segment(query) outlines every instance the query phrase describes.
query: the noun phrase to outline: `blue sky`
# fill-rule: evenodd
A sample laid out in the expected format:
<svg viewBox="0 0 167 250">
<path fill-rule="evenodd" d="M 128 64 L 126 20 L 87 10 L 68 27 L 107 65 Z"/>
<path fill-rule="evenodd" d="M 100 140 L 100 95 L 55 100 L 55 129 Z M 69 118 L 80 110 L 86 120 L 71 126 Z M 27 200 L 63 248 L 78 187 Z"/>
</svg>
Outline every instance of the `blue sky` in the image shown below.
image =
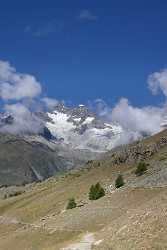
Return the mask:
<svg viewBox="0 0 167 250">
<path fill-rule="evenodd" d="M 74 104 L 85 103 L 89 100 L 93 100 L 97 98 L 101 98 L 113 105 L 122 97 L 128 98 L 133 105 L 139 106 L 160 104 L 163 100 L 163 96 L 153 96 L 148 89 L 147 84 L 147 78 L 151 73 L 167 68 L 167 34 L 166 30 L 167 24 L 167 1 L 163 0 L 139 0 L 114 1 L 110 0 L 81 0 L 62 1 L 52 0 L 42 1 L 37 0 L 21 1 L 17 0 L 13 1 L 1 1 L 0 16 L 0 59 L 10 61 L 19 72 L 25 72 L 35 75 L 42 84 L 44 91 L 48 96 L 62 100 L 70 101 Z"/>
</svg>

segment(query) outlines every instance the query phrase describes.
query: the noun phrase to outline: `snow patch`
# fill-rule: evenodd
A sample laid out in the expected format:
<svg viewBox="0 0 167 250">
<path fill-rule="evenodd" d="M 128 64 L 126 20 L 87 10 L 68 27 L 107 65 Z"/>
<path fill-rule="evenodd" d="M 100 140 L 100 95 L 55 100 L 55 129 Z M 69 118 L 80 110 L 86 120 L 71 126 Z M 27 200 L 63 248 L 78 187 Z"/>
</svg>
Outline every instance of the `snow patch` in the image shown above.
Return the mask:
<svg viewBox="0 0 167 250">
<path fill-rule="evenodd" d="M 87 125 L 92 123 L 92 121 L 96 118 L 92 117 L 87 117 L 83 123 L 83 125 Z"/>
<path fill-rule="evenodd" d="M 71 130 L 75 129 L 75 127 L 73 123 L 68 121 L 69 117 L 67 114 L 59 112 L 55 111 L 57 112 L 51 113 L 47 113 L 49 118 L 51 118 L 52 122 L 47 122 L 46 127 L 47 125 L 47 127 L 53 135 L 54 136 L 58 138 L 64 138 L 65 141 L 67 141 L 69 133 Z"/>
<path fill-rule="evenodd" d="M 81 118 L 74 118 L 73 120 L 78 123 L 81 121 Z"/>
<path fill-rule="evenodd" d="M 75 149 L 88 150 L 100 153 L 105 152 L 112 149 L 114 146 L 120 139 L 121 134 L 123 131 L 121 127 L 117 124 L 103 123 L 104 127 L 98 129 L 93 122 L 96 118 L 92 116 L 87 116 L 83 122 L 81 117 L 73 116 L 69 113 L 64 113 L 59 111 L 55 111 L 52 113 L 48 113 L 48 117 L 52 120 L 45 124 L 52 134 L 54 136 L 58 139 L 63 138 L 64 143 L 69 145 Z M 79 133 L 80 129 L 84 128 L 84 125 L 87 125 L 86 129 L 81 133 Z"/>
</svg>

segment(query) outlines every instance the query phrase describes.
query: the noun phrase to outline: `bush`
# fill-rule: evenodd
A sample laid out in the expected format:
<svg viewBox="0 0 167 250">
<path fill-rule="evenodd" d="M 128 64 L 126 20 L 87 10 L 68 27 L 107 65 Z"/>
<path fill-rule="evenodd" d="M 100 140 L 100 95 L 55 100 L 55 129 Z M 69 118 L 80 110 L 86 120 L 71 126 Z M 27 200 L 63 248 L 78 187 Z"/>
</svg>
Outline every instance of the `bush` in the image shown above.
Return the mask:
<svg viewBox="0 0 167 250">
<path fill-rule="evenodd" d="M 116 188 L 120 188 L 120 187 L 124 186 L 125 183 L 124 182 L 122 175 L 121 174 L 119 175 L 118 176 L 115 182 L 115 186 Z"/>
<path fill-rule="evenodd" d="M 74 198 L 70 198 L 68 202 L 66 210 L 67 209 L 72 209 L 76 207 L 77 205 Z"/>
<path fill-rule="evenodd" d="M 137 167 L 136 171 L 135 172 L 136 175 L 139 176 L 143 175 L 147 170 L 147 164 L 144 162 L 140 162 Z"/>
<path fill-rule="evenodd" d="M 90 187 L 89 196 L 89 200 L 96 200 L 104 196 L 105 196 L 105 191 L 102 186 L 101 186 L 99 182 L 95 185 L 93 185 Z"/>
<path fill-rule="evenodd" d="M 17 196 L 22 194 L 26 192 L 25 191 L 19 190 L 15 191 L 14 191 L 8 194 L 6 198 Z"/>
</svg>

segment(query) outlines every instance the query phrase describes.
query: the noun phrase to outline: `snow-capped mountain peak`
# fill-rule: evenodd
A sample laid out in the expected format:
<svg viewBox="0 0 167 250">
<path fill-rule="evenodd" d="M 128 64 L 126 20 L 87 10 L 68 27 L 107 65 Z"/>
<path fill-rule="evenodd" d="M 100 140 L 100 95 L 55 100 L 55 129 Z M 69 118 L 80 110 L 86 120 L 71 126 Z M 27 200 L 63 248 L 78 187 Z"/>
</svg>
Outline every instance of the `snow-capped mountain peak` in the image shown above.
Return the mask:
<svg viewBox="0 0 167 250">
<path fill-rule="evenodd" d="M 73 108 L 68 108 L 63 105 L 58 105 L 52 113 L 47 113 L 48 117 L 49 117 L 49 121 L 47 121 L 46 126 L 55 137 L 59 140 L 63 140 L 64 143 L 74 148 L 79 149 L 85 149 L 98 152 L 104 152 L 113 148 L 117 140 L 119 140 L 122 129 L 118 124 L 114 124 L 106 123 L 98 118 L 96 115 L 89 111 L 87 107 L 81 104 L 77 107 Z"/>
<path fill-rule="evenodd" d="M 65 146 L 70 146 L 71 149 L 87 150 L 95 152 L 105 152 L 113 148 L 117 143 L 120 138 L 122 131 L 122 127 L 118 124 L 107 123 L 101 119 L 95 114 L 88 109 L 85 105 L 81 104 L 78 106 L 73 108 L 67 107 L 61 103 L 55 107 L 54 111 L 46 113 L 40 112 L 32 114 L 32 118 L 36 120 L 41 129 L 38 131 L 38 135 L 43 136 L 45 139 L 50 140 L 55 143 L 60 143 Z M 17 117 L 15 117 L 11 114 L 0 114 L 0 127 L 2 132 L 11 131 L 12 133 L 12 127 L 17 126 Z M 28 129 L 26 131 L 26 125 L 24 131 L 19 132 L 23 135 L 24 134 L 30 135 L 31 134 Z M 21 124 L 18 123 L 18 127 Z M 19 118 L 18 122 L 21 120 Z"/>
</svg>

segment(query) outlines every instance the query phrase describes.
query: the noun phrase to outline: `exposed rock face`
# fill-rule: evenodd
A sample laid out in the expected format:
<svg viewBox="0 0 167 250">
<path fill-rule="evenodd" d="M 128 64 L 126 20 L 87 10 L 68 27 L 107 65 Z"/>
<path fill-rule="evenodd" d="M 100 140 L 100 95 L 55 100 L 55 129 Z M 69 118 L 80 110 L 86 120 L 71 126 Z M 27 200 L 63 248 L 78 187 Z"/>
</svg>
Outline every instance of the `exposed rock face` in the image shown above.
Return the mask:
<svg viewBox="0 0 167 250">
<path fill-rule="evenodd" d="M 45 139 L 49 141 L 50 140 L 56 140 L 56 137 L 51 134 L 50 130 L 46 127 L 44 127 L 43 130 L 39 135 L 43 136 Z"/>
<path fill-rule="evenodd" d="M 0 134 L 0 185 L 20 185 L 22 184 L 40 181 L 55 175 L 59 173 L 84 164 L 88 160 L 97 158 L 95 153 L 94 155 L 88 151 L 76 150 L 74 151 L 69 147 L 58 142 L 54 142 L 47 140 L 42 136 L 32 135 L 20 136 L 5 134 Z"/>
<path fill-rule="evenodd" d="M 141 142 L 137 142 L 132 144 L 133 145 L 128 145 L 116 148 L 116 149 L 107 154 L 105 154 L 111 158 L 111 162 L 112 164 L 116 164 L 118 165 L 123 163 L 130 164 L 143 160 L 145 160 L 149 158 L 157 152 L 158 152 L 159 149 L 166 145 L 167 145 L 167 137 L 161 137 L 155 142 L 149 143 L 149 144 Z"/>
<path fill-rule="evenodd" d="M 59 156 L 50 148 L 46 145 L 42 143 L 38 142 L 29 142 L 23 138 L 17 136 L 7 135 L 2 135 L 1 133 L 0 138 L 0 185 L 13 185 L 17 184 L 18 185 L 35 181 L 40 181 L 54 175 L 59 171 L 65 169 L 65 162 L 63 157 Z"/>
</svg>

